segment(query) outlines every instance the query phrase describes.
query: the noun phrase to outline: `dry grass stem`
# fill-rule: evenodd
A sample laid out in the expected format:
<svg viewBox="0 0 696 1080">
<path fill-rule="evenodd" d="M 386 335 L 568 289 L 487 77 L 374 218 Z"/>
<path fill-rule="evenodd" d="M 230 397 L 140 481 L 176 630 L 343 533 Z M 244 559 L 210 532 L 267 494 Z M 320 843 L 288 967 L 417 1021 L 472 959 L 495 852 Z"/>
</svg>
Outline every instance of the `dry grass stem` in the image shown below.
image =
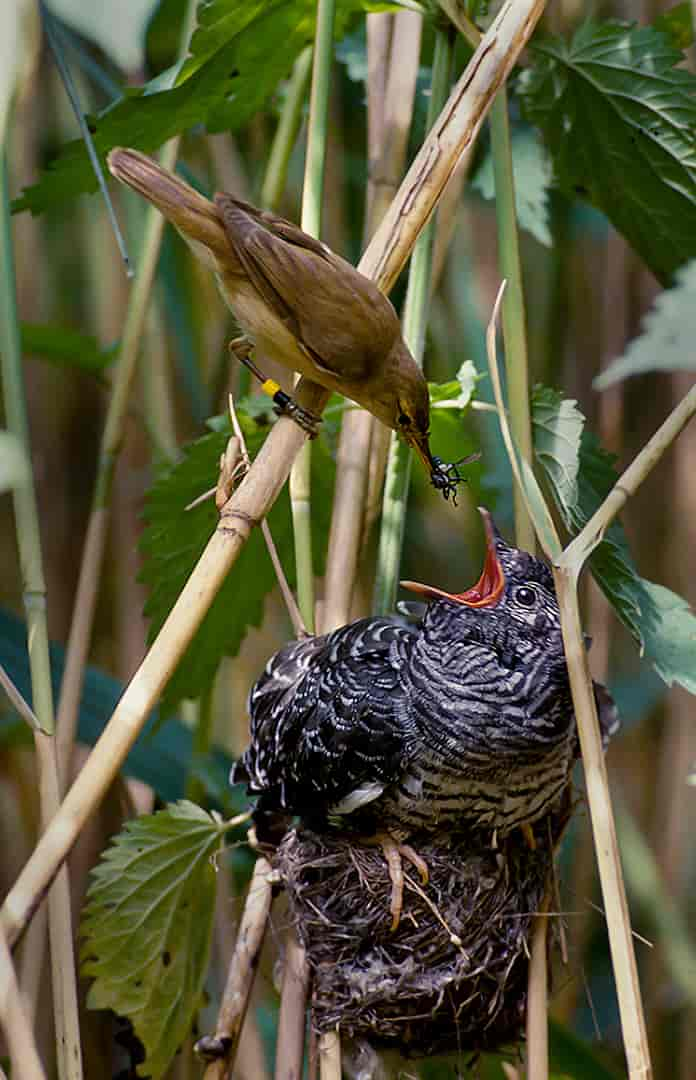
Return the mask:
<svg viewBox="0 0 696 1080">
<path fill-rule="evenodd" d="M 304 947 L 300 943 L 292 929 L 288 935 L 285 954 L 282 991 L 277 1036 L 275 1080 L 298 1080 L 303 1074 L 303 1067 L 306 1021 L 306 1008 L 310 978 L 309 967 Z"/>
<path fill-rule="evenodd" d="M 566 659 L 582 754 L 585 780 L 604 904 L 627 1063 L 631 1080 L 649 1080 L 652 1072 L 628 909 L 616 836 L 616 830 L 591 678 L 581 625 L 575 576 L 567 568 L 554 565 L 553 569 L 560 612 Z"/>
<path fill-rule="evenodd" d="M 548 986 L 547 963 L 547 935 L 549 920 L 547 914 L 550 898 L 548 892 L 533 923 L 531 943 L 531 953 L 529 966 L 526 1023 L 526 1055 L 527 1065 L 526 1074 L 527 1080 L 548 1080 Z"/>
<path fill-rule="evenodd" d="M 272 900 L 271 866 L 265 857 L 259 855 L 250 883 L 245 906 L 240 923 L 219 1013 L 214 1038 L 221 1040 L 224 1046 L 224 1056 L 210 1063 L 205 1070 L 204 1080 L 222 1080 L 231 1075 L 234 1065 L 235 1056 L 255 976 L 258 959 L 265 933 Z"/>
<path fill-rule="evenodd" d="M 15 942 L 88 818 L 113 779 L 180 658 L 192 638 L 253 527 L 266 514 L 284 484 L 295 457 L 307 436 L 293 421 L 282 417 L 275 425 L 248 474 L 230 500 L 215 531 L 175 605 L 127 689 L 86 764 L 4 902 L 1 915 L 9 940 Z M 537 0 L 504 4 L 415 160 L 388 213 L 358 267 L 385 291 L 393 284 L 460 155 L 477 132 L 486 109 L 523 48 L 544 6 Z M 295 396 L 303 407 L 321 413 L 327 395 L 317 387 L 301 383 Z"/>
<path fill-rule="evenodd" d="M 389 431 L 365 410 L 347 410 L 344 416 L 338 450 L 335 488 L 325 578 L 325 602 L 322 614 L 322 632 L 327 632 L 348 622 L 351 616 L 351 605 L 360 556 L 367 538 L 367 504 L 372 481 L 372 498 L 376 508 L 372 522 L 381 508 L 380 494 L 386 465 L 389 440 Z M 371 235 L 394 196 L 403 173 L 419 65 L 422 17 L 402 10 L 390 18 L 370 14 L 368 21 L 381 18 L 378 28 L 368 36 L 368 67 L 375 69 L 379 60 L 383 65 L 379 80 L 383 82 L 384 96 L 378 96 L 370 85 L 368 96 L 368 183 L 366 209 L 366 234 Z M 393 26 L 389 51 L 390 26 Z"/>
<path fill-rule="evenodd" d="M 41 724 L 31 708 L 17 688 L 2 664 L 0 664 L 0 683 L 12 705 L 20 716 L 27 722 L 32 730 L 37 731 L 41 731 Z"/>
<path fill-rule="evenodd" d="M 341 1046 L 339 1029 L 322 1034 L 318 1041 L 318 1050 L 320 1073 L 320 1080 L 341 1080 L 342 1075 L 341 1060 Z"/>
<path fill-rule="evenodd" d="M 12 1068 L 12 1076 L 18 1080 L 46 1080 L 45 1075 L 38 1053 L 30 1024 L 26 1015 L 13 964 L 4 932 L 0 929 L 0 1025 L 4 1032 Z"/>
</svg>

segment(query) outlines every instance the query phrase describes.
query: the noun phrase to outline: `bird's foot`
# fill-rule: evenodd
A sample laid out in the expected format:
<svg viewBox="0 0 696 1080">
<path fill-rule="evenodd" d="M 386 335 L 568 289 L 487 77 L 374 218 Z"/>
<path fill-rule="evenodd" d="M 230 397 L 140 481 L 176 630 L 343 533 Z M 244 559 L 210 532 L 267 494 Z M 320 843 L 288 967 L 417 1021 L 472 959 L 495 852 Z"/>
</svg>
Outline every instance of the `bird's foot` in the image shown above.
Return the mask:
<svg viewBox="0 0 696 1080">
<path fill-rule="evenodd" d="M 428 867 L 425 862 L 410 845 L 397 842 L 389 833 L 381 831 L 366 843 L 380 846 L 384 855 L 392 884 L 390 903 L 390 912 L 392 917 L 391 932 L 395 931 L 399 926 L 403 905 L 404 884 L 403 859 L 407 860 L 418 870 L 423 885 L 427 884 L 429 877 Z"/>
<path fill-rule="evenodd" d="M 273 400 L 276 414 L 287 416 L 295 421 L 302 429 L 306 431 L 311 439 L 316 438 L 318 434 L 318 426 L 321 421 L 321 417 L 304 408 L 282 389 L 276 381 L 266 377 L 251 359 L 250 354 L 253 348 L 252 344 L 245 336 L 235 339 L 229 343 L 228 350 L 261 382 L 261 390 Z"/>
</svg>

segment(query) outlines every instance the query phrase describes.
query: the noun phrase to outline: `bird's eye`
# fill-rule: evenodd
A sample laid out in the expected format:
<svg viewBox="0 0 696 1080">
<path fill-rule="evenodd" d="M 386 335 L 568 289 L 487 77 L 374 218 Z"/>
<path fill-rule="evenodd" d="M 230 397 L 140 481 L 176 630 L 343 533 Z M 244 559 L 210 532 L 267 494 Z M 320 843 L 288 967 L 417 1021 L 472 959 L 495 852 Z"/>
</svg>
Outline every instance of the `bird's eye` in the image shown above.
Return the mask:
<svg viewBox="0 0 696 1080">
<path fill-rule="evenodd" d="M 398 422 L 400 426 L 409 426 L 411 422 L 409 416 L 401 411 L 398 417 Z"/>
<path fill-rule="evenodd" d="M 531 608 L 536 604 L 537 598 L 537 592 L 535 588 L 527 585 L 523 585 L 516 590 L 514 596 L 515 601 L 524 607 Z"/>
</svg>

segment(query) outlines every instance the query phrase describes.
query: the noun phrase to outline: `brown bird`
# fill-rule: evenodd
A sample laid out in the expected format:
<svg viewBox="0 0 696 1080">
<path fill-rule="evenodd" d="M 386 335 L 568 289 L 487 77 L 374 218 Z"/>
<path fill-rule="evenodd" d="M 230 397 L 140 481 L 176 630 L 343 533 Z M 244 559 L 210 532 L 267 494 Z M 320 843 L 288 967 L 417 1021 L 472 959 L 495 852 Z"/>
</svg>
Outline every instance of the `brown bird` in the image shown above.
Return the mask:
<svg viewBox="0 0 696 1080">
<path fill-rule="evenodd" d="M 256 373 L 278 405 L 314 435 L 318 418 L 302 409 L 247 360 L 253 345 L 331 392 L 339 392 L 359 404 L 396 432 L 414 449 L 429 472 L 433 485 L 449 498 L 463 479 L 456 464 L 446 464 L 431 454 L 429 442 L 429 399 L 427 382 L 403 340 L 399 320 L 391 303 L 370 280 L 323 244 L 286 220 L 220 192 L 212 202 L 141 152 L 115 147 L 107 157 L 112 174 L 153 203 L 171 222 L 199 258 L 214 271 L 221 293 L 245 334 L 230 347 Z"/>
</svg>

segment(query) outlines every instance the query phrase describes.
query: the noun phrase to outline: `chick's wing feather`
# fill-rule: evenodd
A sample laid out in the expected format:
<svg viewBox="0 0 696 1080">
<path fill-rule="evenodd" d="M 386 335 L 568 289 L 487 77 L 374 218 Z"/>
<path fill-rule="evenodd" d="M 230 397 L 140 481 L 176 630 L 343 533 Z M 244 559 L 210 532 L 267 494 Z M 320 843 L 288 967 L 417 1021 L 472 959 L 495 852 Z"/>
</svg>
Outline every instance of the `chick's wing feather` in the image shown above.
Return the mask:
<svg viewBox="0 0 696 1080">
<path fill-rule="evenodd" d="M 414 630 L 399 619 L 365 619 L 320 638 L 313 638 L 288 646 L 274 656 L 250 694 L 251 745 L 242 762 L 251 792 L 264 794 L 266 805 L 296 813 L 324 812 L 364 786 L 394 782 L 402 770 L 406 752 L 405 718 L 408 710 L 399 670 Z"/>
</svg>

